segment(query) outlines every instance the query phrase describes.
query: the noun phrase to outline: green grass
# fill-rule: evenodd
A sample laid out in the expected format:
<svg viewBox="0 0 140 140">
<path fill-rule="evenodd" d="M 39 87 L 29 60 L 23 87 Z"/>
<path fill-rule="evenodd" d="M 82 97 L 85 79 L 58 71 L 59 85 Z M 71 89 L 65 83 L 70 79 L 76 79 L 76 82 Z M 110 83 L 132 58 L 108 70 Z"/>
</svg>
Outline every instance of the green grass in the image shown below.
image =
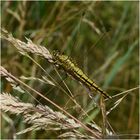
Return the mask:
<svg viewBox="0 0 140 140">
<path fill-rule="evenodd" d="M 133 1 L 126 2 L 115 1 L 71 2 L 60 2 L 41 1 L 31 2 L 18 2 L 2 1 L 1 4 L 1 23 L 2 27 L 12 33 L 14 37 L 26 43 L 25 37 L 30 38 L 35 44 L 39 44 L 46 47 L 51 52 L 57 50 L 71 57 L 84 72 L 99 85 L 112 96 L 136 87 L 139 85 L 138 79 L 139 75 L 138 67 L 139 61 L 138 46 L 139 42 L 138 37 L 138 1 L 132 2 Z M 20 79 L 35 90 L 40 92 L 74 116 L 83 122 L 89 122 L 93 121 L 98 125 L 103 126 L 101 110 L 95 106 L 94 102 L 88 95 L 88 91 L 83 86 L 73 79 L 63 71 L 59 70 L 55 71 L 54 66 L 50 64 L 47 60 L 29 52 L 29 56 L 33 58 L 33 62 L 29 57 L 21 55 L 12 45 L 2 38 L 1 55 L 2 59 L 0 64 L 16 77 L 33 77 L 29 79 Z M 138 118 L 139 110 L 138 105 L 139 101 L 138 88 L 137 90 L 131 91 L 120 103 L 107 117 L 109 122 L 116 134 L 138 134 L 139 123 Z M 19 97 L 24 102 L 29 102 L 33 104 L 38 104 L 38 100 L 42 105 L 47 105 L 54 110 L 60 111 L 35 93 L 31 96 L 29 95 L 30 91 L 25 91 L 25 93 L 12 89 L 8 82 L 6 82 L 2 77 L 1 86 L 2 92 L 7 92 Z M 24 138 L 31 138 L 35 139 L 40 138 L 56 138 L 61 133 L 57 131 L 39 131 L 29 132 L 18 137 L 19 139 Z M 6 112 L 6 117 L 12 119 L 16 132 L 18 132 L 30 126 L 22 121 L 22 116 L 11 115 Z M 5 139 L 12 138 L 14 133 L 9 123 L 6 121 L 5 117 L 2 117 L 2 131 L 1 138 Z M 59 83 L 59 88 L 51 85 L 46 81 L 47 84 L 41 82 L 42 76 L 47 76 L 48 80 L 53 80 L 45 73 L 48 73 L 54 80 L 53 82 Z M 123 95 L 105 102 L 108 111 Z M 130 138 L 139 138 L 136 136 L 128 135 L 119 137 Z M 81 110 L 81 108 L 87 112 L 89 117 L 86 116 Z M 94 100 L 99 103 L 99 96 L 97 95 Z M 38 66 L 39 64 L 43 69 Z M 83 130 L 80 131 L 84 134 Z M 62 79 L 64 79 L 64 84 Z M 59 71 L 60 77 L 58 74 Z"/>
</svg>

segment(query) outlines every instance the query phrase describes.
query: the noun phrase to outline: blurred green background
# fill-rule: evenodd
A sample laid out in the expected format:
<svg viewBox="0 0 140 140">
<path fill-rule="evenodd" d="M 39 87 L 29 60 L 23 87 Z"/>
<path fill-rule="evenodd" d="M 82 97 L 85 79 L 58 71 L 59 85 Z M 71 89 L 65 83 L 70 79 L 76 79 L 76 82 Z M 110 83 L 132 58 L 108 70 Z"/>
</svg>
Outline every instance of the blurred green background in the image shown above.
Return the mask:
<svg viewBox="0 0 140 140">
<path fill-rule="evenodd" d="M 123 91 L 137 87 L 140 84 L 138 79 L 139 75 L 138 67 L 139 63 L 138 31 L 138 1 L 133 2 L 123 1 L 96 1 L 88 2 L 84 1 L 80 2 L 58 1 L 37 1 L 31 2 L 23 1 L 19 2 L 13 1 L 1 1 L 1 26 L 10 32 L 14 35 L 13 36 L 23 41 L 26 41 L 25 37 L 30 38 L 34 43 L 43 45 L 51 52 L 54 50 L 59 50 L 60 52 L 70 56 L 87 75 L 96 82 L 112 96 Z M 139 99 L 138 90 L 135 90 L 126 96 L 117 108 L 116 108 L 109 114 L 108 119 L 115 132 L 118 134 L 138 134 L 139 118 L 138 107 Z M 1 61 L 2 65 L 17 77 L 23 76 L 30 77 L 40 77 L 45 74 L 28 58 L 19 54 L 17 50 L 13 46 L 13 45 L 2 39 L 1 54 L 2 59 Z M 78 82 L 65 75 L 64 72 L 59 71 L 61 76 L 62 76 L 70 89 L 75 96 L 76 101 L 86 110 L 90 107 L 89 102 L 91 103 L 91 99 L 88 97 L 87 92 Z M 43 85 L 37 81 L 25 81 L 26 83 L 42 93 L 45 93 L 45 95 L 61 106 L 65 106 L 69 98 L 63 93 L 54 87 L 51 92 L 47 92 L 53 87 L 50 85 Z M 19 94 L 15 91 L 12 90 L 8 83 L 2 79 L 1 85 L 2 91 L 13 93 L 13 95 L 19 96 L 22 101 L 31 102 L 36 104 L 35 100 L 27 94 Z M 50 64 L 45 60 L 35 55 L 31 55 L 56 81 L 63 85 Z M 2 118 L 2 138 L 11 138 L 13 132 L 11 131 L 12 127 Z M 19 138 L 40 138 L 53 137 L 54 133 L 51 132 L 47 133 L 49 136 L 42 132 L 35 132 L 31 133 L 25 134 Z M 12 118 L 15 128 L 17 132 L 27 127 L 23 122 L 21 116 L 8 115 Z M 71 101 L 66 108 L 69 112 L 78 118 L 79 112 Z M 98 117 L 98 111 L 96 110 L 91 112 L 95 121 L 100 124 L 100 117 Z M 113 104 L 113 103 L 119 99 L 119 97 L 107 104 L 108 110 Z M 42 104 L 47 104 L 45 101 L 34 95 Z"/>
</svg>

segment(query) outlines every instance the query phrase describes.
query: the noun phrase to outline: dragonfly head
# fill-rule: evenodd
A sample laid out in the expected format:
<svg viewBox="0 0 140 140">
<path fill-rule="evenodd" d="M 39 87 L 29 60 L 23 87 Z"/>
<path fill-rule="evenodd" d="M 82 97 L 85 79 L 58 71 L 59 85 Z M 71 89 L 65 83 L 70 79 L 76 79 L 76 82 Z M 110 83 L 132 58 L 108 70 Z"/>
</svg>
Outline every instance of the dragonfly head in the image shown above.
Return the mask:
<svg viewBox="0 0 140 140">
<path fill-rule="evenodd" d="M 53 54 L 53 56 L 55 60 L 63 63 L 64 62 L 68 59 L 68 56 L 65 55 L 60 53 L 59 51 L 54 51 Z"/>
</svg>

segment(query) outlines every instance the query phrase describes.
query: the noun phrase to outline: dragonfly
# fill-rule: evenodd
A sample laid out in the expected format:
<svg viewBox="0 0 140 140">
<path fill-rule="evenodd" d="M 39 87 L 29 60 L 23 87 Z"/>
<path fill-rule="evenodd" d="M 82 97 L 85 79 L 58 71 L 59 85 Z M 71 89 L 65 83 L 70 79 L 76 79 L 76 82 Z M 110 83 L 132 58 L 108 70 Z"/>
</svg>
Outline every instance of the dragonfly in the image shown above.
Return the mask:
<svg viewBox="0 0 140 140">
<path fill-rule="evenodd" d="M 68 56 L 63 54 L 60 54 L 60 52 L 56 51 L 54 52 L 53 53 L 53 57 L 55 66 L 59 67 L 59 68 L 64 70 L 67 74 L 73 77 L 73 78 L 81 83 L 88 89 L 89 89 L 90 92 L 93 93 L 96 91 L 101 94 L 105 97 L 110 98 L 111 100 L 111 96 L 110 96 L 98 86 L 97 85 L 94 81 L 89 78 L 78 66 L 78 65 L 74 63 L 72 59 Z"/>
</svg>

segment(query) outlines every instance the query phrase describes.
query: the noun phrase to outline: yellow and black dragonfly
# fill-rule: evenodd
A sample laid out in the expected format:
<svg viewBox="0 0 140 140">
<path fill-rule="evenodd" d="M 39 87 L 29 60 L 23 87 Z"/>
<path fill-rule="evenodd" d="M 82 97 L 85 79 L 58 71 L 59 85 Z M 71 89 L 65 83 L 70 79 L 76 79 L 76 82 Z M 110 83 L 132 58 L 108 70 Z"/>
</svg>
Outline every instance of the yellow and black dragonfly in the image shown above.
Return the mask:
<svg viewBox="0 0 140 140">
<path fill-rule="evenodd" d="M 73 78 L 81 83 L 87 88 L 88 88 L 91 93 L 94 93 L 92 92 L 96 91 L 104 96 L 104 97 L 111 98 L 111 96 L 110 96 L 98 86 L 97 85 L 94 81 L 89 78 L 77 65 L 78 64 L 76 64 L 66 55 L 61 54 L 58 52 L 54 52 L 53 54 L 54 64 L 61 69 L 62 69 L 68 74 L 73 77 Z"/>
</svg>

